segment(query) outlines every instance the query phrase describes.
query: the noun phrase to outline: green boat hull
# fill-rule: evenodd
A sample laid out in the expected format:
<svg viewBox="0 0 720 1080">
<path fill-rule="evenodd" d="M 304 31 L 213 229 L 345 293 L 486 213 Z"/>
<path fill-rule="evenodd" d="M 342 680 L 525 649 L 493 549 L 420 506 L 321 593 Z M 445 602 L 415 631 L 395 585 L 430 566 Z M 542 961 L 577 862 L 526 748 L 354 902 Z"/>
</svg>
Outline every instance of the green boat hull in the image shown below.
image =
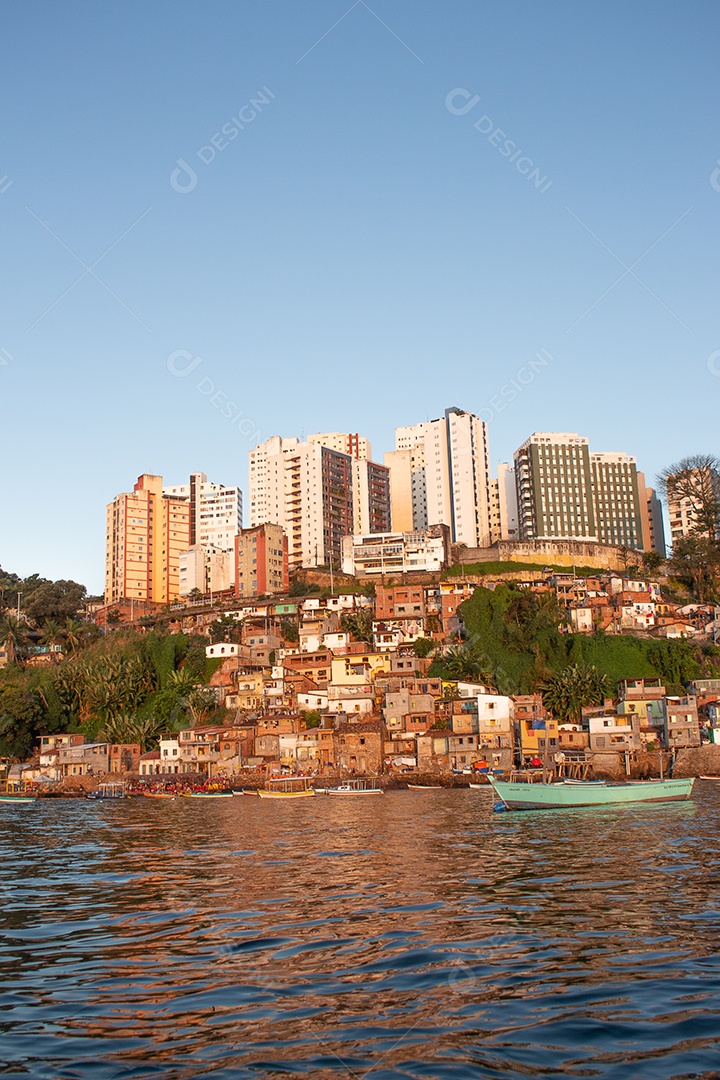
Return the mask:
<svg viewBox="0 0 720 1080">
<path fill-rule="evenodd" d="M 623 784 L 577 783 L 513 783 L 492 779 L 491 782 L 496 795 L 508 809 L 544 809 L 620 805 L 649 802 L 665 802 L 687 800 L 691 795 L 694 779 L 685 778 L 659 781 L 642 781 Z"/>
</svg>

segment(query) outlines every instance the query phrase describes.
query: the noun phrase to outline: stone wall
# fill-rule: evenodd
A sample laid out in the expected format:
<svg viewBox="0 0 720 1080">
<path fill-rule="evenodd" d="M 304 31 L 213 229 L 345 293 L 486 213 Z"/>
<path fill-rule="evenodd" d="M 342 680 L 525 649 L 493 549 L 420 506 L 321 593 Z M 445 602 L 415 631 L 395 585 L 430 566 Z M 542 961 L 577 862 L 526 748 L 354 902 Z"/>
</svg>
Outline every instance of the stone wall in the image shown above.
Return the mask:
<svg viewBox="0 0 720 1080">
<path fill-rule="evenodd" d="M 618 571 L 631 568 L 633 564 L 640 564 L 641 552 L 632 552 L 628 562 L 627 553 L 621 548 L 604 544 L 569 541 L 538 540 L 534 541 L 500 541 L 488 548 L 453 548 L 453 562 L 469 564 L 495 561 L 524 562 L 561 566 L 570 569 L 575 565 L 603 570 Z"/>
</svg>

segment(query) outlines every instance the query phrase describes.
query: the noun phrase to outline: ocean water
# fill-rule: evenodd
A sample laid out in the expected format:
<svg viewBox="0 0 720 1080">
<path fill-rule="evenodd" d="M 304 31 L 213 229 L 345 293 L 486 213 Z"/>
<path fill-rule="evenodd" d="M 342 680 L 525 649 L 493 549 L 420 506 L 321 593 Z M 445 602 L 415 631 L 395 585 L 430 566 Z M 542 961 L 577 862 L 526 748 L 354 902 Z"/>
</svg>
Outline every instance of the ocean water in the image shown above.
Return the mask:
<svg viewBox="0 0 720 1080">
<path fill-rule="evenodd" d="M 312 1078 L 619 1077 L 720 1077 L 720 785 L 698 781 L 693 801 L 661 806 L 494 814 L 489 790 L 402 791 L 375 798 L 319 798 L 281 803 L 249 798 L 218 800 L 41 801 L 31 806 L 0 806 L 0 1076 L 60 1080 L 143 1078 Z"/>
</svg>

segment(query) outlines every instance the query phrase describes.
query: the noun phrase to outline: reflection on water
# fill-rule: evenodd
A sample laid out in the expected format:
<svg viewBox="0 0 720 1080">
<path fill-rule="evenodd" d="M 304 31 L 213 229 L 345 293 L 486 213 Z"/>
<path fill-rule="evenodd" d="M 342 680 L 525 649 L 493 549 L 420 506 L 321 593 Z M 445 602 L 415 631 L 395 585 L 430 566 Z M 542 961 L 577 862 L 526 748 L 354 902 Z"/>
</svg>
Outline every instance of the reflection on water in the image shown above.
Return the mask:
<svg viewBox="0 0 720 1080">
<path fill-rule="evenodd" d="M 549 1076 L 631 1077 L 719 1076 L 720 1024 L 720 855 L 717 850 L 720 794 L 698 781 L 694 802 L 627 808 L 493 815 L 489 791 L 394 792 L 378 800 L 321 798 L 280 804 L 256 799 L 40 803 L 0 809 L 1 909 L 0 1075 L 44 1078 L 247 1078 L 295 1075 L 386 1078 Z"/>
</svg>

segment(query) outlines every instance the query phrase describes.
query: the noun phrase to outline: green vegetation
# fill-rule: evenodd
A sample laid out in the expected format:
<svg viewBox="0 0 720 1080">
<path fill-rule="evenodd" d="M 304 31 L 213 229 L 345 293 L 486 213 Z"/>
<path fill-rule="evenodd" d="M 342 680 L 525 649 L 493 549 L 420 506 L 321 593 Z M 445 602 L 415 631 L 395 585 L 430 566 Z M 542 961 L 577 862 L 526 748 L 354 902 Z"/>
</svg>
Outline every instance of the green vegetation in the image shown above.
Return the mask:
<svg viewBox="0 0 720 1080">
<path fill-rule="evenodd" d="M 480 587 L 459 608 L 468 636 L 463 644 L 434 659 L 430 669 L 431 675 L 447 679 L 488 682 L 502 693 L 513 694 L 533 693 L 548 685 L 553 676 L 572 667 L 596 669 L 600 676 L 607 676 L 611 695 L 619 681 L 638 678 L 662 678 L 669 693 L 680 693 L 684 682 L 697 677 L 720 677 L 720 649 L 713 645 L 700 646 L 685 640 L 648 640 L 630 636 L 578 635 L 564 632 L 565 619 L 553 596 L 521 590 L 512 581 L 490 590 Z"/>
<path fill-rule="evenodd" d="M 138 633 L 131 631 L 118 631 L 87 646 L 77 645 L 66 662 L 52 667 L 24 668 L 14 662 L 0 672 L 0 756 L 23 758 L 29 754 L 40 735 L 66 731 L 82 732 L 89 740 L 99 736 L 123 742 L 139 742 L 144 749 L 156 745 L 159 733 L 225 717 L 225 709 L 217 709 L 214 692 L 205 685 L 222 660 L 206 660 L 204 640 L 180 634 Z"/>
<path fill-rule="evenodd" d="M 606 696 L 610 694 L 610 681 L 606 675 L 602 674 L 593 666 L 581 666 L 576 664 L 552 675 L 545 686 L 541 687 L 543 706 L 560 722 L 574 721 L 580 723 L 583 707 L 602 704 Z"/>
<path fill-rule="evenodd" d="M 442 573 L 442 581 L 457 577 L 462 578 L 468 576 L 498 576 L 518 572 L 530 572 L 540 574 L 547 569 L 557 573 L 574 573 L 578 576 L 596 576 L 602 572 L 598 568 L 578 566 L 572 567 L 555 565 L 547 563 L 518 562 L 502 561 L 490 561 L 477 563 L 455 564 Z"/>
<path fill-rule="evenodd" d="M 435 647 L 435 643 L 432 639 L 423 637 L 424 638 L 418 638 L 413 644 L 413 649 L 416 656 L 420 658 L 428 657 Z"/>
</svg>

